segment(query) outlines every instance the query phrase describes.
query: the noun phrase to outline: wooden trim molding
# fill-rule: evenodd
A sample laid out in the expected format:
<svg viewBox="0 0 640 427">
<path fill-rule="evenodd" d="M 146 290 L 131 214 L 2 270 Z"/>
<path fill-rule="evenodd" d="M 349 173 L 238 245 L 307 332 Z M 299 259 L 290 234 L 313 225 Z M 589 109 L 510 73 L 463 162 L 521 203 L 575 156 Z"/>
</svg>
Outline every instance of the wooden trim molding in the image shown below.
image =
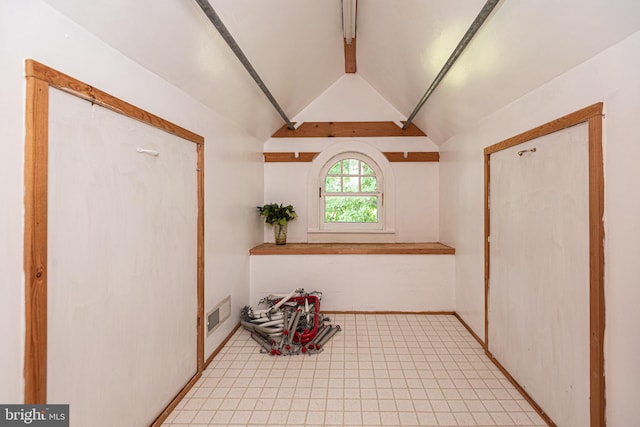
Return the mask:
<svg viewBox="0 0 640 427">
<path fill-rule="evenodd" d="M 385 310 L 381 311 L 353 310 L 347 310 L 343 311 L 339 310 L 323 310 L 323 313 L 327 314 L 360 315 L 411 315 L 432 316 L 451 315 L 455 315 L 455 311 L 401 311 Z"/>
<path fill-rule="evenodd" d="M 48 100 L 49 86 L 61 90 L 189 141 L 197 144 L 198 195 L 197 242 L 197 299 L 197 371 L 180 394 L 187 391 L 201 375 L 204 364 L 204 157 L 204 138 L 172 123 L 33 60 L 28 59 L 24 64 L 27 78 L 25 158 L 25 201 L 24 265 L 25 275 L 25 320 L 26 324 L 24 368 L 25 385 L 24 404 L 47 404 L 46 390 L 47 372 L 47 256 L 48 164 L 48 140 L 49 118 Z"/>
<path fill-rule="evenodd" d="M 488 302 L 490 270 L 490 254 L 489 237 L 491 234 L 490 226 L 489 205 L 490 172 L 489 164 L 490 156 L 485 149 L 484 158 L 484 241 L 484 252 L 485 256 L 484 263 L 484 318 L 485 322 L 484 329 L 484 345 L 485 349 L 488 349 L 489 341 Z"/>
<path fill-rule="evenodd" d="M 526 391 L 507 370 L 492 354 L 492 353 L 485 349 L 485 354 L 491 361 L 502 373 L 507 379 L 514 387 L 533 408 L 543 420 L 547 423 L 549 427 L 557 427 L 557 426 L 546 413 L 530 395 Z"/>
<path fill-rule="evenodd" d="M 480 338 L 466 322 L 462 318 L 456 311 L 454 315 L 465 328 L 484 349 L 487 356 L 490 360 L 505 376 L 520 393 L 527 402 L 529 402 L 533 408 L 548 425 L 555 427 L 554 423 L 542 409 L 509 373 L 487 349 L 484 342 Z"/>
<path fill-rule="evenodd" d="M 356 73 L 356 37 L 353 37 L 351 44 L 346 43 L 348 42 L 344 39 L 344 45 L 345 67 L 345 73 Z"/>
<path fill-rule="evenodd" d="M 157 418 L 156 418 L 150 427 L 160 427 L 182 400 L 193 386 L 196 384 L 198 379 L 202 377 L 202 372 L 200 372 L 191 379 Z M 223 349 L 226 344 L 234 335 L 241 325 L 238 323 L 207 359 L 202 370 L 206 369 L 218 353 Z"/>
<path fill-rule="evenodd" d="M 390 162 L 439 162 L 440 157 L 438 152 L 384 152 L 384 154 Z"/>
<path fill-rule="evenodd" d="M 454 315 L 465 328 L 481 346 L 484 348 L 484 343 L 480 338 L 473 330 L 463 319 L 459 314 L 459 313 L 455 312 Z"/>
<path fill-rule="evenodd" d="M 324 138 L 335 137 L 392 137 L 415 136 L 425 136 L 427 135 L 412 122 L 406 131 L 400 127 L 393 121 L 375 121 L 373 122 L 304 122 L 297 128 L 293 130 L 284 125 L 271 136 L 274 138 L 305 138 L 320 137 Z"/>
<path fill-rule="evenodd" d="M 242 324 L 238 323 L 212 353 L 207 359 L 205 363 L 205 369 L 209 366 L 214 359 L 224 347 L 228 341 L 232 338 L 235 333 L 237 332 L 241 325 Z"/>
<path fill-rule="evenodd" d="M 204 300 L 205 266 L 204 262 L 205 258 L 204 249 L 205 249 L 204 232 L 205 223 L 204 210 L 205 203 L 204 198 L 204 138 L 202 143 L 198 143 L 197 148 L 197 205 L 198 203 L 197 223 L 197 322 L 196 326 L 197 330 L 197 366 L 198 372 L 202 372 L 204 368 L 204 330 L 205 326 L 204 321 L 205 316 L 204 311 Z"/>
<path fill-rule="evenodd" d="M 491 354 L 488 349 L 489 342 L 488 338 L 490 325 L 488 315 L 489 311 L 488 300 L 490 289 L 490 228 L 489 192 L 490 188 L 490 155 L 494 153 L 575 125 L 587 122 L 589 127 L 589 238 L 590 302 L 590 411 L 591 427 L 606 427 L 605 412 L 604 338 L 605 320 L 604 278 L 604 181 L 602 143 L 602 123 L 603 103 L 597 103 L 495 144 L 484 149 L 485 159 L 484 163 L 485 175 L 484 185 L 485 201 L 485 338 L 484 346 L 485 350 L 499 368 L 510 378 L 508 373 Z M 547 416 L 545 420 L 551 425 L 555 425 Z"/>
<path fill-rule="evenodd" d="M 393 162 L 439 162 L 439 152 L 383 152 L 388 161 Z M 265 152 L 263 154 L 265 163 L 276 162 L 312 162 L 319 153 L 317 152 Z"/>
<path fill-rule="evenodd" d="M 158 417 L 154 421 L 151 425 L 151 427 L 160 427 L 163 423 L 197 382 L 202 376 L 202 372 L 201 370 L 196 373 L 180 391 Z"/>
<path fill-rule="evenodd" d="M 47 215 L 48 179 L 48 87 L 47 83 L 32 77 L 27 77 L 25 159 L 25 216 L 24 249 L 26 338 L 25 342 L 24 371 L 25 381 L 24 404 L 46 403 L 47 351 Z"/>
<path fill-rule="evenodd" d="M 200 144 L 204 143 L 204 137 L 196 134 L 133 105 L 58 71 L 29 58 L 26 62 L 26 77 L 33 77 L 46 83 L 50 86 L 76 96 L 133 119 L 138 120 L 149 125 L 192 142 Z"/>
<path fill-rule="evenodd" d="M 561 130 L 581 123 L 589 121 L 592 117 L 602 116 L 603 103 L 597 103 L 590 106 L 559 118 L 532 129 L 488 147 L 484 149 L 484 154 L 491 154 L 511 147 Z"/>
<path fill-rule="evenodd" d="M 312 162 L 315 157 L 320 153 L 316 152 L 296 152 L 298 153 L 290 152 L 265 152 L 263 154 L 265 163 L 278 162 Z"/>
<path fill-rule="evenodd" d="M 590 286 L 590 359 L 591 411 L 591 427 L 606 426 L 605 413 L 605 395 L 604 350 L 605 316 L 604 271 L 605 256 L 604 251 L 604 243 L 605 233 L 603 220 L 604 216 L 604 181 L 602 139 L 602 104 L 600 104 L 600 113 L 592 115 L 588 120 L 589 126 L 589 204 Z"/>
<path fill-rule="evenodd" d="M 353 255 L 357 254 L 374 255 L 397 254 L 428 255 L 455 255 L 455 249 L 451 247 L 438 242 L 425 242 L 423 243 L 288 243 L 284 245 L 278 245 L 271 243 L 264 243 L 250 249 L 250 255 Z"/>
</svg>

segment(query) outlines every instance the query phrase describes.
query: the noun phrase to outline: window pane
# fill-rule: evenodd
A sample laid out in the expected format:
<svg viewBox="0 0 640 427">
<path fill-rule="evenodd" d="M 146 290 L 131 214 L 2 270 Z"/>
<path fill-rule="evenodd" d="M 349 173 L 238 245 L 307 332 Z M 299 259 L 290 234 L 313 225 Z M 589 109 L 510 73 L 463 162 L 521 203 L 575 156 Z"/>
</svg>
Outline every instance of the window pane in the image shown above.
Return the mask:
<svg viewBox="0 0 640 427">
<path fill-rule="evenodd" d="M 365 163 L 363 162 L 361 162 L 362 171 L 361 174 L 364 175 L 375 175 L 374 171 Z"/>
<path fill-rule="evenodd" d="M 347 159 L 343 160 L 343 173 L 347 175 L 359 175 L 359 168 L 360 168 L 359 164 L 359 160 L 355 159 Z"/>
<path fill-rule="evenodd" d="M 362 185 L 361 192 L 376 192 L 377 190 L 377 181 L 376 177 L 363 177 L 362 180 Z"/>
<path fill-rule="evenodd" d="M 371 223 L 378 223 L 377 206 L 377 197 L 373 196 L 362 197 L 336 196 L 325 197 L 325 222 Z"/>
<path fill-rule="evenodd" d="M 341 182 L 341 178 L 339 177 L 327 177 L 325 183 L 325 191 L 328 192 L 342 192 L 340 184 Z"/>
<path fill-rule="evenodd" d="M 360 192 L 359 187 L 359 178 L 357 177 L 344 177 L 343 180 L 343 191 L 346 192 Z"/>
<path fill-rule="evenodd" d="M 328 173 L 329 174 L 333 175 L 337 175 L 341 173 L 341 162 L 337 162 L 331 167 Z"/>
</svg>

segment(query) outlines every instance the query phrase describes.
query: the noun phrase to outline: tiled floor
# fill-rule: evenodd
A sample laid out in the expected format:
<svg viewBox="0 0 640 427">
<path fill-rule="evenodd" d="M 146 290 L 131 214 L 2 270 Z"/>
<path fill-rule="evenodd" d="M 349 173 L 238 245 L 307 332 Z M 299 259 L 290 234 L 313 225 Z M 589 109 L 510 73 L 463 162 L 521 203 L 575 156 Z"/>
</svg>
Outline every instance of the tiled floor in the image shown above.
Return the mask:
<svg viewBox="0 0 640 427">
<path fill-rule="evenodd" d="M 205 371 L 202 377 L 163 425 L 168 426 L 392 426 L 418 425 L 423 426 L 547 426 L 544 422 L 484 354 L 482 348 L 453 315 L 405 315 L 333 314 L 332 321 L 343 328 L 329 343 L 325 351 L 317 355 L 273 356 L 259 353 L 259 347 L 242 328 L 236 333 Z"/>
</svg>

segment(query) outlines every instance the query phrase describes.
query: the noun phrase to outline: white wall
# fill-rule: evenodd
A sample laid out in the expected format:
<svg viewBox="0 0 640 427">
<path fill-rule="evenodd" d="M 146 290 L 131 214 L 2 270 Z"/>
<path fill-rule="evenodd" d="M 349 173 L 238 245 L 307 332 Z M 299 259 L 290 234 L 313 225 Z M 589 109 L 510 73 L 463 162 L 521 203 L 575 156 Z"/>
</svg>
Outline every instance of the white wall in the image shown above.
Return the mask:
<svg viewBox="0 0 640 427">
<path fill-rule="evenodd" d="M 253 255 L 251 259 L 251 300 L 254 305 L 262 298 L 270 294 L 288 294 L 291 290 L 301 287 L 308 291 L 316 290 L 323 292 L 321 310 L 356 311 L 453 311 L 455 307 L 454 282 L 454 255 Z"/>
<path fill-rule="evenodd" d="M 396 242 L 439 241 L 438 203 L 438 162 L 418 162 L 414 163 L 392 162 L 391 166 L 395 179 L 396 203 Z M 296 122 L 309 121 L 396 121 L 406 119 L 357 74 L 345 74 L 292 120 Z M 264 198 L 265 203 L 281 203 L 293 205 L 300 217 L 288 225 L 288 242 L 306 242 L 308 215 L 316 214 L 307 211 L 307 180 L 312 163 L 265 163 Z M 365 142 L 380 151 L 438 151 L 438 147 L 427 137 L 388 137 L 384 138 L 271 138 L 265 144 L 265 152 L 321 152 L 332 145 L 350 141 Z M 265 226 L 265 241 L 274 241 L 272 228 Z"/>
<path fill-rule="evenodd" d="M 351 255 L 271 256 L 251 256 L 251 303 L 256 304 L 260 298 L 271 293 L 285 293 L 297 287 L 324 292 L 322 308 L 330 310 L 362 310 L 445 311 L 455 308 L 454 281 L 454 256 L 376 255 Z M 395 242 L 439 241 L 438 201 L 439 163 L 413 163 L 391 162 L 390 166 L 395 180 Z M 310 121 L 395 121 L 406 119 L 358 75 L 342 76 L 318 98 L 294 118 L 293 122 Z M 307 242 L 308 217 L 317 212 L 309 212 L 307 195 L 309 174 L 313 163 L 284 163 L 266 163 L 264 169 L 264 202 L 292 204 L 300 217 L 288 224 L 288 242 Z M 438 151 L 438 147 L 427 137 L 388 137 L 384 138 L 272 138 L 265 143 L 265 152 L 321 152 L 336 145 L 353 142 L 364 143 L 380 151 Z M 264 226 L 264 237 L 267 242 L 274 242 L 273 228 Z"/>
<path fill-rule="evenodd" d="M 640 110 L 640 79 L 636 76 L 640 65 L 640 32 L 635 34 L 491 115 L 467 131 L 448 140 L 441 148 L 440 200 L 441 242 L 456 247 L 456 307 L 458 312 L 479 336 L 484 336 L 483 157 L 482 148 L 599 101 L 604 101 L 606 117 L 604 122 L 605 190 L 605 264 L 606 312 L 605 351 L 607 418 L 609 426 L 635 425 L 640 417 L 638 382 L 640 373 L 637 357 L 640 351 L 640 334 L 636 332 L 640 321 L 640 312 L 637 308 L 640 300 L 640 262 L 640 226 L 640 197 L 637 190 L 640 174 L 637 161 L 640 157 L 640 122 L 637 117 Z"/>
<path fill-rule="evenodd" d="M 406 116 L 402 114 L 384 98 L 365 80 L 357 73 L 344 74 L 291 120 L 295 122 L 314 121 L 387 121 L 406 120 Z"/>
<path fill-rule="evenodd" d="M 434 162 L 390 162 L 395 180 L 396 202 L 396 242 L 438 241 L 439 236 L 438 219 L 438 164 Z M 310 162 L 299 163 L 291 162 L 265 163 L 264 198 L 265 203 L 280 202 L 293 205 L 299 217 L 288 225 L 288 242 L 307 242 L 307 215 L 318 214 L 307 212 L 307 179 L 312 166 Z M 304 151 L 318 152 L 334 144 L 339 144 L 335 137 L 325 141 L 310 141 L 310 138 L 297 141 L 287 138 L 272 138 L 265 146 L 265 151 Z M 406 138 L 386 138 L 382 139 L 368 138 L 347 139 L 351 141 L 365 142 L 381 151 L 402 151 L 401 147 L 408 151 L 425 151 L 425 138 L 404 137 Z M 273 231 L 271 227 L 265 227 L 265 241 L 273 241 Z"/>
<path fill-rule="evenodd" d="M 232 298 L 231 313 L 239 313 L 239 308 L 249 302 L 249 248 L 262 240 L 262 228 L 256 217 L 255 208 L 263 199 L 262 143 L 223 119 L 219 115 L 135 63 L 39 0 L 0 2 L 0 93 L 0 116 L 3 122 L 0 130 L 0 195 L 3 204 L 0 215 L 0 322 L 4 334 L 0 352 L 0 403 L 20 403 L 23 394 L 24 298 L 23 256 L 24 116 L 25 98 L 24 59 L 32 58 L 172 121 L 205 137 L 205 311 L 230 294 Z M 205 341 L 205 357 L 209 355 L 237 322 L 233 317 Z"/>
</svg>

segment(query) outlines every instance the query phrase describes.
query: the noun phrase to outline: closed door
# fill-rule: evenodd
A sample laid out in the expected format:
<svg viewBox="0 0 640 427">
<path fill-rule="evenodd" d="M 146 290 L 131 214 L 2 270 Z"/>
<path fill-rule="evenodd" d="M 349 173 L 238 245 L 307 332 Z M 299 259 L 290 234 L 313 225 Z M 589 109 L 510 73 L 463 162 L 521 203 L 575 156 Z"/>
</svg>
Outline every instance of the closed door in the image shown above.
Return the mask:
<svg viewBox="0 0 640 427">
<path fill-rule="evenodd" d="M 491 154 L 489 198 L 490 226 L 490 270 L 488 300 L 488 348 L 526 391 L 559 426 L 590 426 L 589 337 L 589 132 L 587 123 L 583 123 Z"/>
<path fill-rule="evenodd" d="M 197 155 L 196 144 L 51 88 L 49 126 L 48 309 L 47 400 L 52 403 L 70 403 L 72 426 L 138 426 L 150 424 L 196 372 L 197 274 Z"/>
</svg>

